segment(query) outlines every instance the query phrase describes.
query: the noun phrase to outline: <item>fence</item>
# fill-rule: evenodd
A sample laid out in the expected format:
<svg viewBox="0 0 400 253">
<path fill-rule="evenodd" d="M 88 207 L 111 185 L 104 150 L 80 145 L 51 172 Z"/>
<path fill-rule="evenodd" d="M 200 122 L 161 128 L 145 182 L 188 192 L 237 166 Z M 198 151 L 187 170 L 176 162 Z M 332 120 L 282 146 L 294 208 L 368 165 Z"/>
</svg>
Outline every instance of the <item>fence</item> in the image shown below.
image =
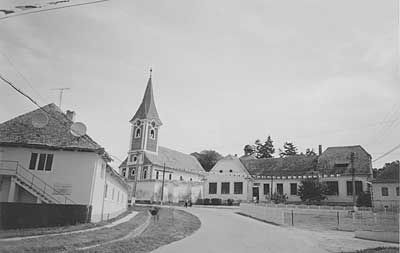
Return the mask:
<svg viewBox="0 0 400 253">
<path fill-rule="evenodd" d="M 91 212 L 91 206 L 81 205 L 70 205 L 48 204 L 17 203 L 0 202 L 0 229 L 30 228 L 37 227 L 64 226 L 90 222 Z"/>
<path fill-rule="evenodd" d="M 316 206 L 319 208 L 312 208 L 312 206 L 297 206 L 297 208 L 293 208 L 294 205 L 259 205 L 241 203 L 240 210 L 243 214 L 248 215 L 261 220 L 282 225 L 294 226 L 319 229 L 330 229 L 350 231 L 355 231 L 359 230 L 368 231 L 385 231 L 398 232 L 399 226 L 399 216 L 398 212 L 372 212 L 371 209 L 367 210 L 360 210 L 356 212 L 352 212 L 349 207 L 325 206 Z"/>
</svg>

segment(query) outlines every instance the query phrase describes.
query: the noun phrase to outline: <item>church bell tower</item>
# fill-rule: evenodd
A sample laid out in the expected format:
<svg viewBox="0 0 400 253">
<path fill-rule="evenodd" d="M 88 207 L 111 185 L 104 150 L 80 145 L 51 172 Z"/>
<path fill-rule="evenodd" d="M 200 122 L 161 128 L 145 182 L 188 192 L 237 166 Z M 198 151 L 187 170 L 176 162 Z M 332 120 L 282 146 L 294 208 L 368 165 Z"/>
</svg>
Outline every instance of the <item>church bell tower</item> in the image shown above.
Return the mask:
<svg viewBox="0 0 400 253">
<path fill-rule="evenodd" d="M 138 109 L 130 121 L 131 125 L 131 133 L 130 146 L 128 154 L 128 164 L 143 164 L 143 155 L 144 151 L 158 154 L 158 147 L 159 129 L 162 124 L 157 111 L 154 100 L 152 84 L 152 71 L 150 68 L 150 75 L 147 84 L 143 99 Z"/>
</svg>

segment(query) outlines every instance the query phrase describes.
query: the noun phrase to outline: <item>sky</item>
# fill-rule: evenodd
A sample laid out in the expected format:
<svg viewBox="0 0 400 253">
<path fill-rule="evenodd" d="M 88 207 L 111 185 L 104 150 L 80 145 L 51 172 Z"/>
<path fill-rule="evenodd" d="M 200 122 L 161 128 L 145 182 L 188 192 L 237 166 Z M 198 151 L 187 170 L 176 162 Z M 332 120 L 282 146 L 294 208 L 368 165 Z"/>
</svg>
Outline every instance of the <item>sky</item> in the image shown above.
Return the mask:
<svg viewBox="0 0 400 253">
<path fill-rule="evenodd" d="M 153 68 L 153 83 L 156 105 L 163 124 L 160 131 L 160 145 L 188 153 L 209 149 L 215 150 L 223 154 L 243 154 L 243 146 L 271 135 L 277 151 L 287 141 L 293 142 L 302 153 L 308 148 L 351 145 L 362 145 L 375 159 L 400 143 L 399 2 L 394 0 L 341 0 L 331 1 L 309 0 L 256 0 L 248 1 L 226 0 L 215 1 L 207 0 L 145 1 L 111 0 L 106 2 L 0 19 L 0 73 L 41 104 L 58 103 L 58 92 L 55 88 L 70 87 L 63 95 L 62 110 L 76 110 L 76 121 L 84 122 L 88 128 L 88 134 L 116 158 L 113 166 L 118 166 L 118 159 L 124 159 L 128 151 L 131 119 L 141 102 L 151 67 Z M 0 83 L 0 123 L 35 109 L 34 105 L 4 83 Z M 389 155 L 373 163 L 373 167 L 381 167 L 384 163 L 400 159 L 400 148 Z M 34 3 L 40 0 L 7 0 L 0 3 L 0 9 L 19 3 Z"/>
</svg>

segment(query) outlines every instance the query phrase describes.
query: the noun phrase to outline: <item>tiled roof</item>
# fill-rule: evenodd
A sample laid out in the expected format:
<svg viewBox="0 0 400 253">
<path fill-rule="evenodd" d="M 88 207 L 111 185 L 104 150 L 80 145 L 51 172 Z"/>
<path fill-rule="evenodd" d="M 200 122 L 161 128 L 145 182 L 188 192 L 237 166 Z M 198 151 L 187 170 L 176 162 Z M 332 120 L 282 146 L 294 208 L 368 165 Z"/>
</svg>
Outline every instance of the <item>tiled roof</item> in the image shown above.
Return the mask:
<svg viewBox="0 0 400 253">
<path fill-rule="evenodd" d="M 93 140 L 87 135 L 76 137 L 70 133 L 70 128 L 73 123 L 55 104 L 51 103 L 39 109 L 24 114 L 0 124 L 0 145 L 7 146 L 19 146 L 37 148 L 59 149 L 81 151 L 89 151 L 98 153 L 109 157 L 102 147 Z M 37 128 L 32 125 L 32 118 L 39 113 L 46 114 L 48 117 L 48 124 L 41 128 Z"/>
<path fill-rule="evenodd" d="M 148 81 L 148 82 L 142 102 L 135 114 L 131 120 L 132 121 L 136 119 L 144 119 L 155 120 L 159 126 L 160 125 L 163 124 L 162 123 L 160 119 L 155 105 L 152 86 L 152 81 L 151 76 Z"/>
<path fill-rule="evenodd" d="M 241 159 L 241 161 L 252 176 L 291 176 L 304 175 L 311 172 L 316 170 L 317 166 L 317 156 L 312 156 L 296 155 L 282 158 L 273 158 L 251 159 Z"/>
<path fill-rule="evenodd" d="M 152 164 L 157 165 L 161 167 L 165 165 L 167 168 L 183 170 L 188 170 L 199 173 L 205 172 L 201 165 L 195 157 L 181 152 L 170 149 L 165 147 L 159 146 L 158 149 L 158 154 L 154 153 L 145 151 L 145 164 Z M 125 167 L 127 164 L 127 157 L 119 167 Z"/>
<path fill-rule="evenodd" d="M 354 164 L 355 174 L 372 174 L 371 156 L 364 148 L 359 145 L 349 146 L 328 147 L 321 155 L 318 160 L 318 169 L 322 172 L 326 174 L 338 174 L 347 175 L 351 174 L 350 157 L 352 151 L 354 154 Z M 348 166 L 344 165 L 348 164 Z"/>
</svg>

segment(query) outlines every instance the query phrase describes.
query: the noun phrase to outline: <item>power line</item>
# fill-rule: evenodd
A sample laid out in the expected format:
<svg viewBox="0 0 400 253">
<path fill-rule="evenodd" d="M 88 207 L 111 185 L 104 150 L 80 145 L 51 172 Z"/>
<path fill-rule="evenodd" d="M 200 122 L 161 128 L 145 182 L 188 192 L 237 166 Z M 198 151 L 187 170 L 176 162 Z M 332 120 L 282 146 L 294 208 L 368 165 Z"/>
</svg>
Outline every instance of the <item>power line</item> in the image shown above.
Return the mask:
<svg viewBox="0 0 400 253">
<path fill-rule="evenodd" d="M 399 144 L 393 148 L 385 153 L 374 160 L 371 162 L 375 162 L 390 154 L 391 153 L 400 148 L 400 144 Z"/>
<path fill-rule="evenodd" d="M 32 84 L 18 69 L 15 64 L 11 61 L 10 57 L 3 52 L 0 51 L 0 52 L 8 62 L 21 77 L 30 87 L 36 94 L 37 95 L 41 98 L 42 102 L 46 102 L 44 98 L 40 94 L 40 93 L 36 91 Z"/>
<path fill-rule="evenodd" d="M 104 2 L 108 1 L 110 0 L 96 0 L 98 1 L 93 1 L 89 2 L 74 4 L 65 6 L 61 6 L 44 9 L 34 10 L 27 12 L 18 13 L 14 14 L 8 16 L 0 17 L 0 20 L 9 18 L 19 16 L 26 15 L 34 13 L 43 12 L 53 10 L 66 8 L 79 6 L 92 4 Z"/>
</svg>

